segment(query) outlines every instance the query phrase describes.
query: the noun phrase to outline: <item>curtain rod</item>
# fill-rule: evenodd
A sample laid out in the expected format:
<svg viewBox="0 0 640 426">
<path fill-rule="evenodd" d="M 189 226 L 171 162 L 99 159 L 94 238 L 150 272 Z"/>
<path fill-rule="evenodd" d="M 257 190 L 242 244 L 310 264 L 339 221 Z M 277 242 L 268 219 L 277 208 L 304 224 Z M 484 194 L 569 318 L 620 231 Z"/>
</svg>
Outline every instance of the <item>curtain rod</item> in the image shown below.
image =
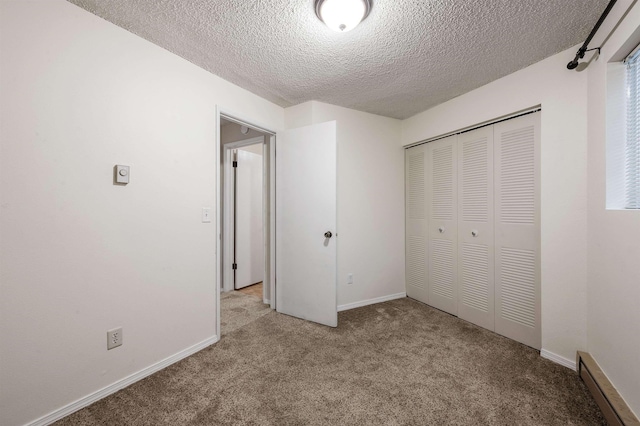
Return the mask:
<svg viewBox="0 0 640 426">
<path fill-rule="evenodd" d="M 591 32 L 582 46 L 577 52 L 574 60 L 568 63 L 567 66 L 568 69 L 572 70 L 578 67 L 578 61 L 584 57 L 586 52 L 590 50 L 599 50 L 600 47 L 592 49 L 588 49 L 588 45 L 591 41 L 606 18 L 617 1 L 618 0 L 610 0 L 610 1 L 605 10 L 595 25 Z"/>
</svg>

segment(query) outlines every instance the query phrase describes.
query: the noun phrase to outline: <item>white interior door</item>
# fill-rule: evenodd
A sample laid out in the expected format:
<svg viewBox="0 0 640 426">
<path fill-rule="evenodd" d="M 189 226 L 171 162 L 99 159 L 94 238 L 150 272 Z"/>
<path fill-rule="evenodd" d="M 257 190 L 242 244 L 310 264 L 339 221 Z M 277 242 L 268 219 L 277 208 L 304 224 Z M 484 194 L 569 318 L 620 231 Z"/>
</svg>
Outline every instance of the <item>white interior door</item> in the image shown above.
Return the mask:
<svg viewBox="0 0 640 426">
<path fill-rule="evenodd" d="M 278 134 L 276 146 L 276 308 L 278 312 L 330 326 L 337 327 L 337 310 L 336 287 L 337 283 L 336 218 L 337 199 L 336 176 L 336 121 L 289 130 Z"/>
<path fill-rule="evenodd" d="M 458 135 L 458 179 L 459 184 L 458 245 L 458 270 L 459 290 L 458 313 L 459 317 L 493 331 L 494 327 L 494 248 L 493 185 L 493 125 Z"/>
<path fill-rule="evenodd" d="M 428 144 L 429 148 L 428 164 L 429 178 L 428 205 L 429 215 L 428 234 L 429 304 L 446 312 L 456 315 L 457 311 L 457 201 L 457 136 L 455 135 Z"/>
<path fill-rule="evenodd" d="M 235 236 L 236 262 L 237 268 L 235 272 L 235 289 L 243 288 L 263 281 L 264 267 L 263 214 L 262 210 L 263 174 L 262 168 L 263 164 L 261 155 L 238 149 L 236 156 L 236 185 L 235 189 L 236 203 Z"/>
<path fill-rule="evenodd" d="M 407 296 L 427 304 L 429 303 L 428 290 L 428 244 L 427 240 L 428 228 L 427 211 L 428 213 L 427 200 L 428 185 L 427 166 L 428 143 L 405 150 L 405 167 L 406 239 L 405 244 L 406 262 L 405 266 L 406 272 L 406 286 Z"/>
</svg>

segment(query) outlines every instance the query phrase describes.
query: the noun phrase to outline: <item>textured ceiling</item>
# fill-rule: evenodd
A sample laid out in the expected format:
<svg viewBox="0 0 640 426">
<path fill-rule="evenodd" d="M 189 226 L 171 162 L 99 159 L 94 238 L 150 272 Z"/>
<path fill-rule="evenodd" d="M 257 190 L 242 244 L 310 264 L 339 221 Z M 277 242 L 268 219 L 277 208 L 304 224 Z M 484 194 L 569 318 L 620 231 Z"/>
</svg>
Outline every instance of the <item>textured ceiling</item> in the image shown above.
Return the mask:
<svg viewBox="0 0 640 426">
<path fill-rule="evenodd" d="M 609 0 L 374 0 L 370 16 L 352 31 L 342 34 L 331 31 L 314 16 L 313 0 L 69 0 L 75 4 L 166 49 L 215 74 L 283 107 L 314 100 L 396 118 L 405 118 L 511 73 L 583 41 L 606 6 Z"/>
</svg>

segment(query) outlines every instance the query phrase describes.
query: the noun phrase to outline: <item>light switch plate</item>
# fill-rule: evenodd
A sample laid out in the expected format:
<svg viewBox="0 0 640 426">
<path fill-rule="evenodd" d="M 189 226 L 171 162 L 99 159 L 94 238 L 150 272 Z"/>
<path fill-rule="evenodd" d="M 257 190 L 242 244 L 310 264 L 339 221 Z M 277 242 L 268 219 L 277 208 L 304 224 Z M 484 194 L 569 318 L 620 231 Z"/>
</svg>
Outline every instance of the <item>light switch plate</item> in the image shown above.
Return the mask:
<svg viewBox="0 0 640 426">
<path fill-rule="evenodd" d="M 212 221 L 211 217 L 211 213 L 212 209 L 209 207 L 203 207 L 202 210 L 202 223 L 209 223 Z"/>
<path fill-rule="evenodd" d="M 125 165 L 116 165 L 114 169 L 115 173 L 115 183 L 120 184 L 127 184 L 129 183 L 130 173 L 130 167 Z"/>
</svg>

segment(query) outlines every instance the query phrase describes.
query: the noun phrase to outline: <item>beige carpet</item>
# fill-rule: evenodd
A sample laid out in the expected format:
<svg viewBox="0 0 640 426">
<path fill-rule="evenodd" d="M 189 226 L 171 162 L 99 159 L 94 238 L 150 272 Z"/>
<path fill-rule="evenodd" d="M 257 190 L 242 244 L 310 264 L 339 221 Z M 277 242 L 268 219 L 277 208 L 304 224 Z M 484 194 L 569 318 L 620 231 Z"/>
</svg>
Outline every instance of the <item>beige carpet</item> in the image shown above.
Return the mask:
<svg viewBox="0 0 640 426">
<path fill-rule="evenodd" d="M 233 291 L 221 294 L 221 337 L 252 322 L 271 312 L 269 305 L 262 304 L 262 299 L 251 295 L 244 294 L 238 291 Z"/>
<path fill-rule="evenodd" d="M 271 312 L 223 336 L 220 342 L 61 421 L 59 425 L 446 425 L 598 425 L 606 423 L 585 387 L 574 372 L 544 359 L 534 350 L 409 299 L 402 299 L 339 313 L 339 328 L 332 329 Z"/>
</svg>

